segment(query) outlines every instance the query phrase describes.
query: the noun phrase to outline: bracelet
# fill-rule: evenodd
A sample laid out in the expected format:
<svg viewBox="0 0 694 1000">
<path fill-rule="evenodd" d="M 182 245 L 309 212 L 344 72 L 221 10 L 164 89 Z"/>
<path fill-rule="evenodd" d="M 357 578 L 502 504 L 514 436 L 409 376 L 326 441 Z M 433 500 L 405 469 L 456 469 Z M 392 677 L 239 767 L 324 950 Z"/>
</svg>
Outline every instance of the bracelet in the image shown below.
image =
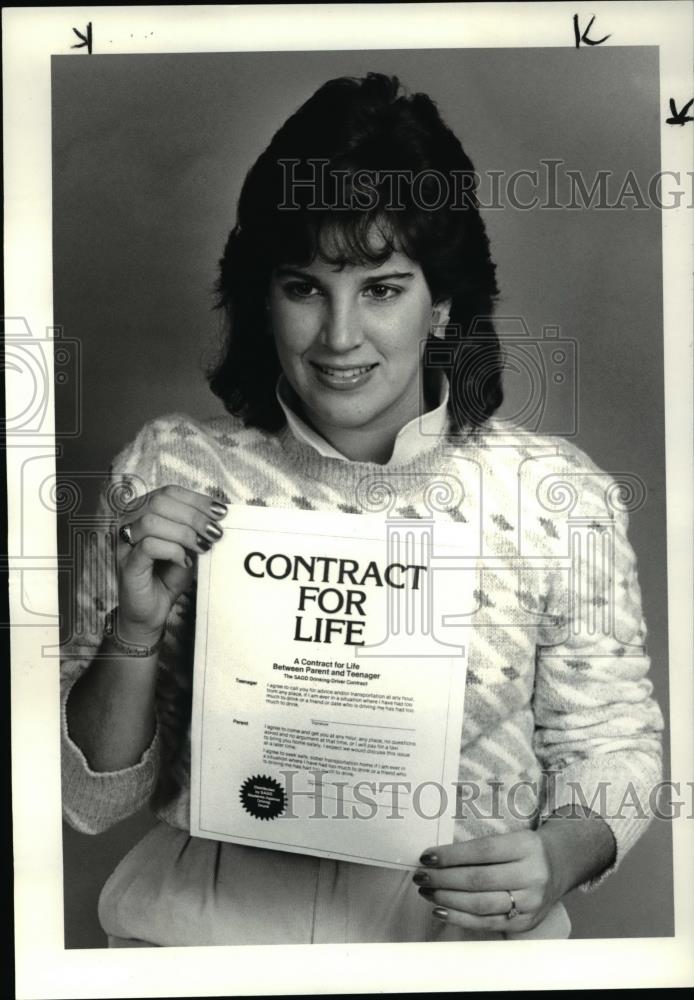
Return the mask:
<svg viewBox="0 0 694 1000">
<path fill-rule="evenodd" d="M 114 607 L 105 617 L 104 633 L 118 649 L 127 655 L 137 657 L 146 658 L 151 656 L 159 650 L 163 641 L 164 630 L 155 644 L 151 646 L 132 645 L 124 642 L 118 638 L 117 632 L 118 626 L 117 622 L 118 614 L 118 607 Z"/>
</svg>

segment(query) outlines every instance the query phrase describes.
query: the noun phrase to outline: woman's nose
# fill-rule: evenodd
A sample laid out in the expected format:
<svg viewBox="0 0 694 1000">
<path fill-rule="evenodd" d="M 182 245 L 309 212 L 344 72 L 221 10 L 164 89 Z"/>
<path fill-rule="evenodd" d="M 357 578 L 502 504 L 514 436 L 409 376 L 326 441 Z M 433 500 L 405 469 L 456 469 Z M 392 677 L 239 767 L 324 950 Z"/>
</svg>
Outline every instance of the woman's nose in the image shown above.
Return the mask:
<svg viewBox="0 0 694 1000">
<path fill-rule="evenodd" d="M 336 353 L 345 353 L 360 345 L 363 338 L 359 311 L 344 305 L 332 305 L 327 311 L 322 324 L 321 337 L 324 344 L 328 349 Z"/>
</svg>

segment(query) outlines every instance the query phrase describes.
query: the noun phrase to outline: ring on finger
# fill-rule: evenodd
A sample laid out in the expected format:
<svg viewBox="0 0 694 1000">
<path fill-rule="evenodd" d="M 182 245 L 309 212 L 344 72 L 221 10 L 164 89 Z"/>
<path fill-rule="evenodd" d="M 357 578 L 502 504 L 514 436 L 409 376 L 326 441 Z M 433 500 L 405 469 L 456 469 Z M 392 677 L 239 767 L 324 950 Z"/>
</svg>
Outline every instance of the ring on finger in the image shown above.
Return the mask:
<svg viewBox="0 0 694 1000">
<path fill-rule="evenodd" d="M 505 890 L 510 898 L 511 902 L 510 909 L 506 913 L 506 918 L 510 920 L 520 915 L 520 911 L 517 909 L 515 899 L 512 892 L 509 890 Z"/>
<path fill-rule="evenodd" d="M 136 543 L 135 542 L 132 537 L 132 529 L 131 524 L 127 523 L 120 526 L 118 534 L 122 541 L 126 542 L 129 546 L 134 547 Z"/>
</svg>

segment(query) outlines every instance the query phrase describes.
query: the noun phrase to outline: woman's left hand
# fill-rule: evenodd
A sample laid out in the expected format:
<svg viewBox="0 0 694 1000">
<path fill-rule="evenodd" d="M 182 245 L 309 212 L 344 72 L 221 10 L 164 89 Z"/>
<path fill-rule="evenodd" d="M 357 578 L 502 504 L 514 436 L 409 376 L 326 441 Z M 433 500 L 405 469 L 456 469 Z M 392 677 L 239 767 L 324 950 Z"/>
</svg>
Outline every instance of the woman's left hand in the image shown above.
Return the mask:
<svg viewBox="0 0 694 1000">
<path fill-rule="evenodd" d="M 539 923 L 565 891 L 554 868 L 551 849 L 542 831 L 528 830 L 479 838 L 429 849 L 419 858 L 422 865 L 413 878 L 425 898 L 436 905 L 434 914 L 448 923 L 472 930 L 516 933 L 532 929 Z M 510 918 L 508 914 L 514 910 L 511 903 L 515 903 L 516 915 Z"/>
</svg>

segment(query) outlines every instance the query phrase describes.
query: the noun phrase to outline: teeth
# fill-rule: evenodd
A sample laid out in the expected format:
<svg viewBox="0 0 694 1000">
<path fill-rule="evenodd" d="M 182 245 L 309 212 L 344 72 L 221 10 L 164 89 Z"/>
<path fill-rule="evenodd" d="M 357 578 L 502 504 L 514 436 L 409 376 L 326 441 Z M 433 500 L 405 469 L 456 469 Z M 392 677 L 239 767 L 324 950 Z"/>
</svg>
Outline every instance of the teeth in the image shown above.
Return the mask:
<svg viewBox="0 0 694 1000">
<path fill-rule="evenodd" d="M 366 372 L 372 369 L 375 365 L 369 365 L 367 366 L 357 367 L 350 369 L 334 369 L 323 366 L 317 366 L 321 371 L 332 377 L 347 380 L 353 378 Z"/>
</svg>

